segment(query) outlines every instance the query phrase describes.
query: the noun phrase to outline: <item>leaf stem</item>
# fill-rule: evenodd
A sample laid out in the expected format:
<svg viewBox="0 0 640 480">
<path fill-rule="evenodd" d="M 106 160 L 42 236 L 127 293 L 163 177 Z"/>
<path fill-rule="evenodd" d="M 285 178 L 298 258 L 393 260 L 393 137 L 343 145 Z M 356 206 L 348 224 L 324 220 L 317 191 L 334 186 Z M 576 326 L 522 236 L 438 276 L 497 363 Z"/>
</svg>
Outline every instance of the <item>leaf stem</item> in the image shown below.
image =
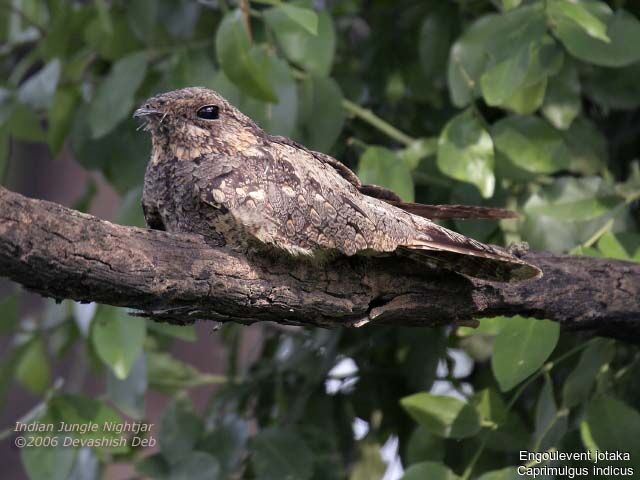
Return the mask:
<svg viewBox="0 0 640 480">
<path fill-rule="evenodd" d="M 371 110 L 364 108 L 349 100 L 343 99 L 342 104 L 343 108 L 348 112 L 364 121 L 393 139 L 404 145 L 408 146 L 416 141 L 414 138 L 404 133 L 396 128 L 373 113 Z"/>
<path fill-rule="evenodd" d="M 563 361 L 586 348 L 592 342 L 585 342 L 574 347 L 555 359 L 544 364 L 536 373 L 532 375 L 523 383 L 520 386 L 507 405 L 504 413 L 509 413 L 518 399 L 529 385 L 536 380 L 542 375 L 547 375 L 556 366 Z M 474 467 L 481 455 L 487 443 L 489 431 L 485 431 L 483 438 L 474 455 L 462 475 L 461 480 L 469 480 Z"/>
<path fill-rule="evenodd" d="M 250 9 L 248 0 L 240 0 L 240 6 L 244 20 L 246 30 L 249 37 L 250 43 L 253 43 L 253 39 L 251 27 L 250 22 Z"/>
</svg>

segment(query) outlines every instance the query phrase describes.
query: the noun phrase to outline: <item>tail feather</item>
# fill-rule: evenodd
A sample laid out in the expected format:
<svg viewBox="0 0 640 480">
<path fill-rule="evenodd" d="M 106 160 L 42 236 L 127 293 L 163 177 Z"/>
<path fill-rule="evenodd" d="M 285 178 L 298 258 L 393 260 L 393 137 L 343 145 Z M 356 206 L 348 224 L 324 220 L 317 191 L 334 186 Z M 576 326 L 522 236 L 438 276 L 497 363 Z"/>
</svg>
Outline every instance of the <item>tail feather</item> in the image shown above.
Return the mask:
<svg viewBox="0 0 640 480">
<path fill-rule="evenodd" d="M 387 200 L 387 202 L 412 214 L 431 219 L 504 219 L 517 218 L 518 214 L 510 210 L 500 208 L 460 205 L 432 205 L 392 201 Z"/>
<path fill-rule="evenodd" d="M 420 229 L 422 235 L 401 248 L 402 253 L 423 262 L 429 260 L 444 268 L 478 278 L 495 281 L 512 282 L 542 277 L 542 271 L 537 267 L 497 247 L 485 244 L 447 229 L 434 223 L 430 222 Z"/>
</svg>

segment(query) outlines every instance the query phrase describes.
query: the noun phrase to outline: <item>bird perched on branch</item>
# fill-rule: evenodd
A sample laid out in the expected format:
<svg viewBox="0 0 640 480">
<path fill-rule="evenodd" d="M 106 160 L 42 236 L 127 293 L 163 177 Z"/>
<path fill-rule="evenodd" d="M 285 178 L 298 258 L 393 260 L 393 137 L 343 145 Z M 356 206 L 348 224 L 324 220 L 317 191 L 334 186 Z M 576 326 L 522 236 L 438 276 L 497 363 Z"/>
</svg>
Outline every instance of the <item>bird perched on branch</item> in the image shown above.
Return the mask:
<svg viewBox="0 0 640 480">
<path fill-rule="evenodd" d="M 152 135 L 152 154 L 146 170 L 142 203 L 146 220 L 151 228 L 202 234 L 213 243 L 243 249 L 254 247 L 300 257 L 325 258 L 331 254 L 380 256 L 393 255 L 407 257 L 423 265 L 437 266 L 479 278 L 501 281 L 517 281 L 540 276 L 541 270 L 498 248 L 484 244 L 437 225 L 430 218 L 507 218 L 514 215 L 507 210 L 468 206 L 440 206 L 405 203 L 394 193 L 381 187 L 363 184 L 349 168 L 328 155 L 310 150 L 287 138 L 269 135 L 216 92 L 203 88 L 187 88 L 151 97 L 135 113 Z"/>
</svg>

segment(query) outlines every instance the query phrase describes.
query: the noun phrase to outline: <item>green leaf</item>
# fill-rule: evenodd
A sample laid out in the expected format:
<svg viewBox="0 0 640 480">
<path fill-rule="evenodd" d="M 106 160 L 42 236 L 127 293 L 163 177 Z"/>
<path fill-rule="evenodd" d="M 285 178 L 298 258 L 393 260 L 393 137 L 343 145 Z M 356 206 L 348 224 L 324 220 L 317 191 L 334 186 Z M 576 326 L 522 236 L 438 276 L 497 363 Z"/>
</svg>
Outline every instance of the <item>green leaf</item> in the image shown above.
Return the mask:
<svg viewBox="0 0 640 480">
<path fill-rule="evenodd" d="M 216 76 L 213 82 L 214 88 L 223 95 L 240 110 L 251 118 L 270 134 L 278 135 L 291 136 L 296 125 L 298 105 L 297 87 L 287 63 L 275 57 L 267 56 L 266 60 L 268 67 L 270 81 L 278 96 L 277 104 L 267 103 L 245 94 L 232 83 L 223 72 Z"/>
<path fill-rule="evenodd" d="M 560 134 L 540 118 L 532 116 L 523 116 L 519 117 L 507 117 L 495 123 L 491 129 L 491 133 L 496 151 L 499 155 L 504 156 L 510 163 L 527 172 L 536 173 L 552 173 L 565 169 L 569 166 L 569 152 Z"/>
<path fill-rule="evenodd" d="M 140 40 L 146 43 L 151 43 L 154 38 L 154 32 L 158 24 L 158 2 L 155 0 L 136 0 L 135 2 L 131 2 L 126 11 L 128 24 L 131 29 Z"/>
<path fill-rule="evenodd" d="M 20 87 L 18 91 L 18 100 L 23 103 L 28 105 L 37 110 L 41 110 L 48 109 L 51 105 L 56 88 L 60 77 L 61 69 L 61 63 L 59 59 L 54 59 L 48 63 L 40 70 L 27 79 Z"/>
<path fill-rule="evenodd" d="M 614 234 L 610 232 L 606 233 L 598 240 L 597 247 L 603 254 L 604 256 L 621 260 L 630 260 L 630 256 L 624 247 L 618 240 Z"/>
<path fill-rule="evenodd" d="M 0 334 L 6 335 L 7 334 L 13 332 L 19 321 L 19 301 L 18 294 L 14 293 L 6 296 L 0 300 Z"/>
<path fill-rule="evenodd" d="M 640 62 L 621 68 L 594 68 L 587 72 L 583 82 L 587 95 L 595 102 L 601 106 L 609 109 L 622 110 L 632 110 L 640 106 L 640 84 L 637 80 L 640 75 Z"/>
<path fill-rule="evenodd" d="M 122 225 L 127 225 L 141 227 L 145 227 L 146 225 L 141 206 L 142 191 L 142 187 L 138 186 L 128 192 L 122 197 L 114 218 L 115 222 Z"/>
<path fill-rule="evenodd" d="M 406 470 L 400 480 L 423 480 L 427 479 L 432 480 L 456 480 L 460 478 L 444 465 L 440 463 L 432 462 L 424 462 L 412 465 Z"/>
<path fill-rule="evenodd" d="M 452 46 L 450 53 L 447 72 L 448 84 L 452 102 L 458 107 L 465 107 L 477 96 L 479 79 L 484 69 L 488 59 L 486 52 L 486 43 L 495 30 L 500 19 L 500 15 L 486 15 L 476 20 Z"/>
<path fill-rule="evenodd" d="M 327 76 L 332 66 L 336 43 L 336 36 L 332 18 L 328 13 L 324 11 L 317 13 L 318 20 L 317 29 L 317 34 L 312 34 L 304 27 L 294 20 L 280 8 L 276 7 L 265 11 L 264 16 L 265 21 L 272 31 L 280 48 L 287 59 L 307 71 L 322 76 Z M 302 2 L 287 5 L 305 5 Z"/>
<path fill-rule="evenodd" d="M 402 374 L 406 379 L 408 388 L 417 391 L 430 389 L 436 377 L 436 373 L 438 364 L 446 352 L 446 337 L 441 329 L 431 329 L 418 332 L 412 328 L 400 328 L 398 331 L 398 340 L 406 351 L 402 364 L 397 367 L 397 373 Z"/>
<path fill-rule="evenodd" d="M 504 424 L 507 419 L 508 412 L 505 404 L 499 393 L 492 389 L 486 388 L 473 395 L 471 402 L 475 407 L 479 415 L 482 422 L 490 422 L 496 425 Z"/>
<path fill-rule="evenodd" d="M 175 58 L 175 63 L 172 68 L 168 70 L 166 78 L 167 88 L 172 89 L 179 89 L 197 85 L 209 88 L 215 89 L 215 83 L 216 71 L 211 57 L 206 50 L 193 50 L 189 49 L 179 53 Z"/>
<path fill-rule="evenodd" d="M 542 41 L 547 29 L 545 15 L 540 5 L 534 5 L 530 6 L 525 6 L 499 15 L 487 43 L 485 54 L 489 54 L 494 60 L 499 61 L 518 54 L 521 49 L 529 47 L 532 43 Z"/>
<path fill-rule="evenodd" d="M 64 437 L 58 437 L 58 445 L 55 447 L 34 447 L 22 448 L 20 453 L 22 462 L 30 480 L 68 480 L 73 467 L 74 462 L 77 453 L 76 449 L 62 446 Z"/>
<path fill-rule="evenodd" d="M 588 347 L 583 351 L 577 364 L 571 372 L 564 383 L 562 396 L 564 407 L 569 408 L 574 407 L 587 400 L 595 383 L 597 376 L 603 367 L 612 361 L 615 351 L 615 343 L 611 340 L 598 338 L 590 341 Z"/>
<path fill-rule="evenodd" d="M 142 419 L 144 412 L 144 402 L 147 389 L 147 372 L 145 359 L 145 355 L 141 353 L 134 363 L 128 375 L 125 379 L 119 379 L 109 370 L 106 375 L 106 388 L 109 399 L 126 415 L 135 419 Z"/>
<path fill-rule="evenodd" d="M 217 480 L 223 478 L 220 473 L 220 468 L 218 460 L 213 456 L 205 452 L 193 451 L 181 457 L 172 465 L 168 479 L 171 480 Z"/>
<path fill-rule="evenodd" d="M 502 0 L 502 2 L 503 10 L 507 11 L 518 7 L 522 2 L 522 0 Z"/>
<path fill-rule="evenodd" d="M 84 20 L 84 36 L 85 44 L 98 53 L 100 57 L 113 61 L 121 59 L 135 50 L 138 50 L 143 47 L 136 37 L 128 22 L 125 14 L 118 12 L 111 15 L 111 28 L 107 28 L 98 15 L 94 15 L 92 19 L 88 21 Z M 71 41 L 77 41 L 75 37 L 71 37 Z"/>
<path fill-rule="evenodd" d="M 48 116 L 47 142 L 54 155 L 58 154 L 62 148 L 73 123 L 74 115 L 76 111 L 76 107 L 80 100 L 80 96 L 76 89 L 69 88 L 59 88 L 55 93 Z"/>
<path fill-rule="evenodd" d="M 406 463 L 410 465 L 416 463 L 430 461 L 443 461 L 445 453 L 445 441 L 443 438 L 433 434 L 428 431 L 422 426 L 418 426 L 410 436 L 406 452 Z"/>
<path fill-rule="evenodd" d="M 480 420 L 476 411 L 473 406 L 456 398 L 429 394 L 424 392 L 415 394 L 402 398 L 400 402 L 403 408 L 408 412 L 411 417 L 428 431 L 436 435 L 446 438 L 463 438 L 475 435 L 480 430 Z"/>
<path fill-rule="evenodd" d="M 544 99 L 543 114 L 552 125 L 558 129 L 564 130 L 568 129 L 581 110 L 581 102 L 580 83 L 577 70 L 571 62 L 566 62 L 559 74 L 550 79 L 546 95 Z"/>
<path fill-rule="evenodd" d="M 434 79 L 442 76 L 445 69 L 452 39 L 453 29 L 453 16 L 451 9 L 445 6 L 437 9 L 425 16 L 421 24 L 418 42 L 418 51 L 421 69 L 424 75 L 429 79 Z"/>
<path fill-rule="evenodd" d="M 106 365 L 112 370 L 116 377 L 122 380 L 127 377 L 135 361 L 141 353 L 146 331 L 145 322 L 142 318 L 130 316 L 123 309 L 107 306 L 100 306 L 92 325 L 91 339 L 98 355 Z"/>
<path fill-rule="evenodd" d="M 20 361 L 21 358 L 24 351 L 28 346 L 28 345 L 22 345 L 6 350 L 3 354 L 3 356 L 0 362 L 0 408 L 2 408 L 6 402 L 7 396 L 11 389 L 15 375 L 15 370 Z"/>
<path fill-rule="evenodd" d="M 234 10 L 226 15 L 218 28 L 215 41 L 217 57 L 223 70 L 228 78 L 247 94 L 261 100 L 273 103 L 278 103 L 278 97 L 270 80 L 269 60 L 267 54 L 256 46 L 251 46 L 251 42 L 240 10 Z"/>
<path fill-rule="evenodd" d="M 360 448 L 360 459 L 353 467 L 349 476 L 349 480 L 368 480 L 376 478 L 382 478 L 386 470 L 386 465 L 382 460 L 380 454 L 380 445 L 376 443 L 364 443 Z"/>
<path fill-rule="evenodd" d="M 275 8 L 282 12 L 292 20 L 313 35 L 317 35 L 318 31 L 318 15 L 313 10 L 286 3 L 283 3 L 275 7 Z"/>
<path fill-rule="evenodd" d="M 252 455 L 251 459 L 257 480 L 278 480 L 288 478 L 299 480 L 305 480 L 311 478 L 313 471 L 313 456 L 303 440 L 295 433 L 277 428 L 270 428 L 259 432 L 252 440 Z"/>
<path fill-rule="evenodd" d="M 480 78 L 480 83 L 483 96 L 488 105 L 495 106 L 500 105 L 513 96 L 516 92 L 525 82 L 529 68 L 530 58 L 530 49 L 529 45 L 525 45 L 512 56 L 506 58 L 500 61 L 486 70 Z"/>
<path fill-rule="evenodd" d="M 554 395 L 553 385 L 550 378 L 546 377 L 544 385 L 540 392 L 535 412 L 535 425 L 533 450 L 538 451 L 545 451 L 557 445 L 567 431 L 567 420 L 568 410 L 558 410 Z"/>
<path fill-rule="evenodd" d="M 39 117 L 32 109 L 25 105 L 21 104 L 17 104 L 13 109 L 10 117 L 7 123 L 7 127 L 10 135 L 19 140 L 23 140 L 29 142 L 40 142 L 46 140 L 46 134 L 43 129 L 41 121 Z"/>
<path fill-rule="evenodd" d="M 10 151 L 10 140 L 9 129 L 6 127 L 0 127 L 0 185 L 2 184 L 4 179 L 6 178 L 6 174 L 8 166 L 8 162 Z"/>
<path fill-rule="evenodd" d="M 484 473 L 482 476 L 478 477 L 478 480 L 515 480 L 528 479 L 532 478 L 531 476 L 519 474 L 518 467 L 508 467 L 500 470 L 496 470 Z"/>
<path fill-rule="evenodd" d="M 606 34 L 611 41 L 606 42 L 592 36 L 578 23 L 565 15 L 552 17 L 552 27 L 555 33 L 570 53 L 575 57 L 586 62 L 601 66 L 618 67 L 632 64 L 640 60 L 640 50 L 629 48 L 629 45 L 636 45 L 640 43 L 640 22 L 632 15 L 621 8 L 614 13 L 607 4 L 598 0 L 583 0 L 580 4 L 580 8 L 606 26 Z"/>
<path fill-rule="evenodd" d="M 226 383 L 226 377 L 202 373 L 194 367 L 175 358 L 167 353 L 147 352 L 147 374 L 149 386 L 154 389 L 163 392 L 168 393 L 199 386 L 223 383 Z"/>
<path fill-rule="evenodd" d="M 197 335 L 193 325 L 175 325 L 173 324 L 150 321 L 147 324 L 148 330 L 166 336 L 177 338 L 185 341 L 192 342 L 196 341 Z"/>
<path fill-rule="evenodd" d="M 494 165 L 494 152 L 492 139 L 472 110 L 469 109 L 450 120 L 441 133 L 438 143 L 438 149 L 437 164 L 440 170 L 447 175 L 458 180 L 467 182 L 477 186 L 483 197 L 487 198 L 493 195 L 495 183 L 495 179 L 493 171 Z"/>
<path fill-rule="evenodd" d="M 553 21 L 561 21 L 568 20 L 574 22 L 586 32 L 590 36 L 596 39 L 609 43 L 610 39 L 607 35 L 607 25 L 600 18 L 589 11 L 585 4 L 574 1 L 566 0 L 552 0 L 548 3 L 547 12 Z"/>
<path fill-rule="evenodd" d="M 202 420 L 193 412 L 193 408 L 189 399 L 185 396 L 181 396 L 174 399 L 166 409 L 161 421 L 161 430 L 159 440 L 159 445 L 162 453 L 169 461 L 173 465 L 190 452 L 194 450 L 194 447 L 200 438 L 203 430 Z"/>
<path fill-rule="evenodd" d="M 163 480 L 167 479 L 170 471 L 170 465 L 161 452 L 146 456 L 135 464 L 136 472 L 142 475 L 146 478 L 150 478 L 154 479 Z"/>
<path fill-rule="evenodd" d="M 594 194 L 593 196 L 580 199 L 568 198 L 564 200 L 559 199 L 551 203 L 528 207 L 526 210 L 528 215 L 543 215 L 560 220 L 578 222 L 589 220 L 599 217 L 608 213 L 613 209 L 624 202 L 623 198 L 609 193 L 604 192 Z"/>
<path fill-rule="evenodd" d="M 522 234 L 534 249 L 540 249 L 558 252 L 569 250 L 578 244 L 583 243 L 593 236 L 596 231 L 604 226 L 616 212 L 615 209 L 607 211 L 603 206 L 612 201 L 611 195 L 615 195 L 615 191 L 611 185 L 600 177 L 586 177 L 582 178 L 566 177 L 560 177 L 529 196 L 524 205 L 523 209 L 526 214 L 521 229 Z M 556 211 L 556 205 L 560 205 L 560 210 Z M 564 216 L 557 215 L 561 210 Z M 550 230 L 556 233 L 549 236 Z"/>
<path fill-rule="evenodd" d="M 358 175 L 364 184 L 374 184 L 389 188 L 397 193 L 404 201 L 411 202 L 414 200 L 414 188 L 412 176 L 408 166 L 397 157 L 394 152 L 383 147 L 372 146 L 367 148 L 360 159 L 358 167 Z"/>
<path fill-rule="evenodd" d="M 150 145 L 149 136 L 136 131 L 135 121 L 131 119 L 121 122 L 113 131 L 97 140 L 92 139 L 90 129 L 86 122 L 87 107 L 80 106 L 78 110 L 72 131 L 71 141 L 76 157 L 82 165 L 89 169 L 100 169 L 111 185 L 121 194 L 129 192 L 132 188 L 139 187 L 144 175 L 146 164 L 149 157 Z"/>
<path fill-rule="evenodd" d="M 592 175 L 602 171 L 608 160 L 608 145 L 605 137 L 592 122 L 583 116 L 578 116 L 571 124 L 570 128 L 562 134 L 565 141 L 569 149 L 570 159 L 570 170 L 585 175 Z"/>
<path fill-rule="evenodd" d="M 88 121 L 93 138 L 100 138 L 112 131 L 118 123 L 128 116 L 134 106 L 134 96 L 145 77 L 147 68 L 147 58 L 146 53 L 140 52 L 126 56 L 115 63 L 109 73 L 100 84 L 90 105 L 88 113 Z"/>
<path fill-rule="evenodd" d="M 500 331 L 495 340 L 494 351 L 491 364 L 494 375 L 502 391 L 508 391 L 535 372 L 543 365 L 555 348 L 559 337 L 559 323 L 516 316 Z"/>
<path fill-rule="evenodd" d="M 457 335 L 462 337 L 472 335 L 486 335 L 495 336 L 504 328 L 511 319 L 507 317 L 492 317 L 488 318 L 484 318 L 480 319 L 480 324 L 477 328 L 465 327 L 461 327 L 457 329 Z"/>
<path fill-rule="evenodd" d="M 621 401 L 611 396 L 600 395 L 593 399 L 587 407 L 585 420 L 593 440 L 599 449 L 603 451 L 614 452 L 614 451 L 623 452 L 629 455 L 629 460 L 610 462 L 599 460 L 598 466 L 612 465 L 625 468 L 633 468 L 636 472 L 640 466 L 640 444 L 629 440 L 637 438 L 640 433 L 640 413 Z"/>
<path fill-rule="evenodd" d="M 518 114 L 529 114 L 535 112 L 543 103 L 547 86 L 547 79 L 545 78 L 539 82 L 527 87 L 523 87 L 518 90 L 509 98 L 504 101 L 502 106 Z"/>
<path fill-rule="evenodd" d="M 244 459 L 246 452 L 246 446 L 249 434 L 249 425 L 247 421 L 232 414 L 226 414 L 223 421 L 218 423 L 213 431 L 208 432 L 197 444 L 197 449 L 211 454 L 217 459 L 220 465 L 222 477 L 227 479 L 237 467 Z"/>
<path fill-rule="evenodd" d="M 23 352 L 15 368 L 15 378 L 26 388 L 34 394 L 43 394 L 47 389 L 51 382 L 51 375 L 50 362 L 47 356 L 43 339 L 38 337 L 30 341 L 28 345 Z"/>
<path fill-rule="evenodd" d="M 49 402 L 49 412 L 55 419 L 69 424 L 82 425 L 87 424 L 92 422 L 101 426 L 106 423 L 110 423 L 115 425 L 122 422 L 122 418 L 110 407 L 101 401 L 93 399 L 83 395 L 69 394 L 54 396 Z M 84 438 L 98 439 L 104 437 L 119 438 L 121 434 L 114 431 L 108 431 L 101 428 L 96 431 L 91 431 L 76 434 Z"/>
<path fill-rule="evenodd" d="M 345 116 L 342 105 L 343 95 L 338 84 L 331 78 L 314 75 L 309 75 L 300 83 L 298 92 L 299 98 L 299 139 L 305 146 L 313 150 L 327 152 L 331 149 L 343 128 Z"/>
</svg>

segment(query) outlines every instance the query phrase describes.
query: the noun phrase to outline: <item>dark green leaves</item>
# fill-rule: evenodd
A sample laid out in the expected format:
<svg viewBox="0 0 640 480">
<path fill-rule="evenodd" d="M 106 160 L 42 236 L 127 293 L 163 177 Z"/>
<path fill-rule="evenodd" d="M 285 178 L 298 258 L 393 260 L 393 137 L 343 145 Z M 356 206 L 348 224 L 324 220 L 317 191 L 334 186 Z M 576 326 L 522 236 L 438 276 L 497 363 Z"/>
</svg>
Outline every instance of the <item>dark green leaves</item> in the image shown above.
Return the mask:
<svg viewBox="0 0 640 480">
<path fill-rule="evenodd" d="M 502 391 L 508 391 L 539 369 L 553 351 L 559 338 L 559 325 L 555 322 L 519 317 L 512 317 L 508 323 L 498 334 L 495 340 L 494 350 L 492 358 L 492 368 L 496 379 Z"/>
<path fill-rule="evenodd" d="M 93 138 L 99 138 L 110 132 L 122 120 L 129 115 L 134 105 L 134 95 L 146 75 L 147 61 L 146 54 L 141 52 L 129 55 L 117 61 L 113 66 L 109 74 L 98 87 L 88 113 L 88 119 Z"/>
<path fill-rule="evenodd" d="M 454 118 L 446 125 L 439 138 L 437 163 L 441 171 L 455 179 L 476 185 L 484 198 L 493 196 L 495 181 L 493 172 L 494 162 L 494 151 L 492 138 L 472 110 L 467 110 Z"/>
<path fill-rule="evenodd" d="M 252 45 L 247 31 L 244 25 L 241 10 L 235 10 L 225 16 L 216 33 L 216 49 L 218 60 L 228 78 L 232 81 L 246 93 L 258 99 L 274 103 L 278 101 L 278 97 L 269 79 L 269 60 L 266 52 L 258 47 Z"/>
<path fill-rule="evenodd" d="M 601 395 L 595 397 L 587 407 L 586 417 L 581 426 L 585 447 L 591 449 L 594 445 L 599 451 L 624 452 L 629 455 L 629 460 L 614 462 L 598 462 L 602 465 L 611 464 L 622 467 L 640 468 L 640 448 L 636 442 L 630 440 L 640 435 L 640 415 L 637 411 L 618 399 L 608 395 Z M 585 442 L 585 431 L 589 434 L 590 442 Z"/>
<path fill-rule="evenodd" d="M 313 459 L 311 451 L 307 447 L 302 439 L 295 433 L 275 428 L 271 428 L 263 431 L 254 437 L 252 444 L 252 463 L 258 480 L 276 480 L 288 478 L 303 480 L 309 479 L 313 472 L 312 463 Z"/>
<path fill-rule="evenodd" d="M 373 184 L 386 187 L 396 192 L 405 201 L 412 202 L 414 197 L 413 183 L 410 171 L 407 165 L 390 150 L 382 147 L 369 147 L 360 158 L 358 170 L 358 175 L 364 184 Z"/>
<path fill-rule="evenodd" d="M 463 438 L 476 434 L 480 428 L 480 420 L 475 409 L 471 405 L 456 398 L 433 395 L 426 393 L 418 393 L 401 399 L 401 405 L 410 414 L 412 418 L 428 431 L 436 435 L 447 438 Z"/>
<path fill-rule="evenodd" d="M 401 479 L 402 480 L 422 480 L 426 479 L 433 480 L 456 480 L 460 478 L 456 475 L 448 468 L 440 463 L 432 462 L 424 462 L 412 465 L 407 469 Z"/>
<path fill-rule="evenodd" d="M 19 321 L 19 300 L 17 294 L 10 294 L 0 299 L 0 334 L 6 334 L 12 332 L 18 323 Z"/>
</svg>

